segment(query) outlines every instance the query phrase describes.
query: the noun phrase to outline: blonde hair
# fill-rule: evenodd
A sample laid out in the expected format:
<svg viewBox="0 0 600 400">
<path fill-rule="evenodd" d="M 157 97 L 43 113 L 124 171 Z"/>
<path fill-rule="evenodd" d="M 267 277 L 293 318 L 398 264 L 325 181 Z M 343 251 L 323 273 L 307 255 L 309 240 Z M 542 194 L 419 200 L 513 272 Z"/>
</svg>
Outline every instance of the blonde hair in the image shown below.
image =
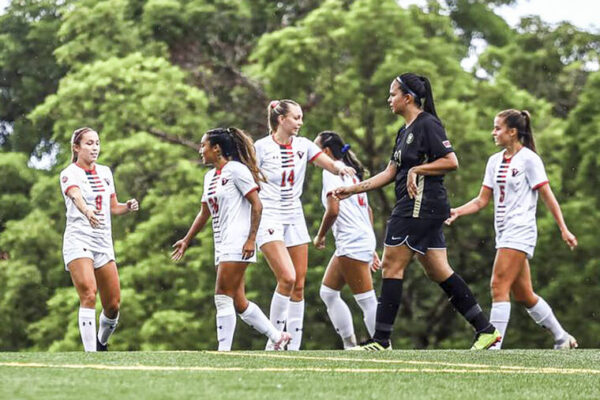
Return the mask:
<svg viewBox="0 0 600 400">
<path fill-rule="evenodd" d="M 274 100 L 270 102 L 267 108 L 268 120 L 269 132 L 273 133 L 276 131 L 279 124 L 278 117 L 287 115 L 290 110 L 290 106 L 294 106 L 301 107 L 298 103 L 292 100 L 286 99 L 281 100 Z"/>
</svg>

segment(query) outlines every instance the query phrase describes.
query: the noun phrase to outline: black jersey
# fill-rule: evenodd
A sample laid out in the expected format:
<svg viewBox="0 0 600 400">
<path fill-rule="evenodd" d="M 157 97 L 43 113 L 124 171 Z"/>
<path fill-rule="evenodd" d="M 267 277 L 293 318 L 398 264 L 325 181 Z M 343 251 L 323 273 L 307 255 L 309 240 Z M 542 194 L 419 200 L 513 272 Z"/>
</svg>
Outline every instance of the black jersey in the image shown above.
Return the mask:
<svg viewBox="0 0 600 400">
<path fill-rule="evenodd" d="M 454 151 L 448 139 L 444 128 L 437 118 L 426 112 L 421 112 L 409 127 L 403 126 L 399 130 L 391 160 L 396 163 L 397 169 L 395 180 L 396 203 L 392 213 L 393 216 L 419 218 L 448 218 L 450 209 L 445 187 L 443 183 L 444 175 L 434 176 L 417 175 L 417 182 L 418 194 L 412 200 L 409 196 L 406 185 L 408 171 L 412 167 L 432 162 Z"/>
</svg>

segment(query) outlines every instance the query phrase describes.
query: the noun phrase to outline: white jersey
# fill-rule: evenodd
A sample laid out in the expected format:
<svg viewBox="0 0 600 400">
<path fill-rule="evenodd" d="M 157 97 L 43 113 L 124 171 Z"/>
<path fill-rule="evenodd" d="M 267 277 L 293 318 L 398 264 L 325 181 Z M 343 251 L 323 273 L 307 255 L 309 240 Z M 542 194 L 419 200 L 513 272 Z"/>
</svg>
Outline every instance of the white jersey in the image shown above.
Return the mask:
<svg viewBox="0 0 600 400">
<path fill-rule="evenodd" d="M 109 167 L 96 164 L 92 170 L 87 170 L 77 164 L 73 163 L 60 172 L 60 181 L 62 193 L 66 204 L 66 227 L 64 235 L 63 249 L 79 247 L 102 253 L 114 254 L 111 230 L 111 213 L 110 208 L 111 198 L 116 196 L 112 173 Z M 72 199 L 67 196 L 68 190 L 74 187 L 78 187 L 86 204 L 97 211 L 96 215 L 101 225 L 97 228 L 92 228 L 88 220 L 82 212 L 78 210 Z"/>
<path fill-rule="evenodd" d="M 202 202 L 207 204 L 211 214 L 215 249 L 215 262 L 218 263 L 220 254 L 241 253 L 249 234 L 251 219 L 251 203 L 244 197 L 258 188 L 249 169 L 242 163 L 235 161 L 229 161 L 219 170 L 214 168 L 207 172 L 204 178 L 204 189 L 202 197 Z"/>
<path fill-rule="evenodd" d="M 272 134 L 255 142 L 255 146 L 258 164 L 267 182 L 261 182 L 260 198 L 263 204 L 263 219 L 276 220 L 284 224 L 304 223 L 304 216 L 300 199 L 302 193 L 306 170 L 308 162 L 313 161 L 321 152 L 320 148 L 307 138 L 294 136 L 290 144 L 283 145 L 276 142 Z"/>
<path fill-rule="evenodd" d="M 376 239 L 370 219 L 367 193 L 362 193 L 353 195 L 339 202 L 339 210 L 337 218 L 332 227 L 332 231 L 334 236 L 337 250 L 341 255 L 352 254 L 356 254 L 366 252 L 370 254 L 371 259 L 376 246 Z M 327 207 L 327 198 L 336 188 L 348 186 L 359 183 L 358 177 L 352 177 L 346 176 L 342 178 L 323 169 L 323 178 L 322 201 L 325 208 Z"/>
<path fill-rule="evenodd" d="M 538 155 L 527 147 L 523 147 L 509 159 L 504 158 L 504 151 L 495 154 L 490 157 L 487 163 L 483 186 L 493 189 L 496 241 L 524 243 L 534 247 L 537 239 L 536 211 L 538 196 L 537 189 L 546 184 L 548 180 L 542 160 Z"/>
</svg>

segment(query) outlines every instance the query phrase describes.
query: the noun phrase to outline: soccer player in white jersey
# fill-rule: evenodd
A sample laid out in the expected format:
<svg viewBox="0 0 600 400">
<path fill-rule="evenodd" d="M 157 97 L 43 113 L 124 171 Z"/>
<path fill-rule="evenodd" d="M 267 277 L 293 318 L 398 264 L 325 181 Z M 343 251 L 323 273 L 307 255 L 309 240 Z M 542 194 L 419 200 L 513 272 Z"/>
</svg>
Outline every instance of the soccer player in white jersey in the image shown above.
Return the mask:
<svg viewBox="0 0 600 400">
<path fill-rule="evenodd" d="M 280 330 L 286 329 L 292 336 L 287 350 L 299 350 L 302 337 L 304 310 L 304 285 L 308 262 L 308 244 L 311 240 L 306 225 L 300 199 L 307 165 L 310 162 L 335 174 L 354 175 L 354 170 L 341 162 L 336 163 L 309 139 L 297 135 L 303 124 L 303 115 L 301 107 L 292 100 L 274 100 L 268 105 L 268 121 L 270 134 L 254 143 L 259 167 L 267 181 L 261 183 L 260 198 L 263 204 L 263 214 L 257 238 L 257 245 L 263 253 L 277 280 L 277 286 L 272 299 L 270 310 L 270 320 Z M 272 349 L 272 342 L 267 342 L 267 350 Z"/>
<path fill-rule="evenodd" d="M 259 183 L 263 179 L 257 165 L 252 140 L 243 132 L 235 128 L 217 128 L 207 132 L 201 140 L 200 153 L 204 163 L 215 167 L 205 174 L 201 209 L 185 237 L 174 244 L 175 249 L 172 254 L 172 259 L 178 261 L 183 257 L 190 242 L 212 216 L 213 237 L 217 270 L 215 296 L 218 348 L 219 352 L 231 350 L 236 322 L 236 311 L 243 321 L 273 341 L 276 350 L 282 349 L 289 341 L 290 335 L 275 328 L 257 305 L 247 300 L 244 287 L 244 275 L 249 263 L 256 261 L 256 236 L 262 213 L 262 205 L 258 195 Z"/>
<path fill-rule="evenodd" d="M 80 299 L 79 328 L 85 352 L 106 351 L 108 340 L 118 324 L 120 301 L 120 286 L 111 233 L 111 214 L 119 215 L 138 210 L 138 202 L 133 198 L 124 203 L 118 203 L 111 168 L 96 163 L 100 150 L 99 134 L 90 128 L 85 127 L 75 130 L 71 139 L 72 163 L 60 173 L 60 183 L 66 206 L 66 225 L 63 244 L 63 256 L 66 270 L 70 272 L 71 277 Z M 103 309 L 99 319 L 99 329 L 96 334 L 96 294 L 99 290 Z"/>
<path fill-rule="evenodd" d="M 318 232 L 313 241 L 314 246 L 324 250 L 326 234 L 331 228 L 335 241 L 336 249 L 327 267 L 320 290 L 320 297 L 326 305 L 328 314 L 335 329 L 342 339 L 344 349 L 351 349 L 357 345 L 351 314 L 349 308 L 340 295 L 341 290 L 347 283 L 363 313 L 363 320 L 370 336 L 374 335 L 377 303 L 370 270 L 376 271 L 379 267 L 380 261 L 375 249 L 376 241 L 373 229 L 373 214 L 368 202 L 367 194 L 357 194 L 340 201 L 332 195 L 334 189 L 359 183 L 363 177 L 364 169 L 360 162 L 338 134 L 332 131 L 323 131 L 317 137 L 315 142 L 331 159 L 340 160 L 357 171 L 355 177 L 342 177 L 323 170 L 322 204 L 326 209 Z"/>
<path fill-rule="evenodd" d="M 502 151 L 491 156 L 488 161 L 482 187 L 478 196 L 469 202 L 451 211 L 451 216 L 447 221 L 448 225 L 461 216 L 475 213 L 487 206 L 493 195 L 497 251 L 491 280 L 492 308 L 490 319 L 501 333 L 504 338 L 510 315 L 510 291 L 516 301 L 526 307 L 528 313 L 536 323 L 548 329 L 553 334 L 555 342 L 554 349 L 570 349 L 578 347 L 576 340 L 564 330 L 546 301 L 533 291 L 528 259 L 532 258 L 537 239 L 536 210 L 539 191 L 544 202 L 552 214 L 561 232 L 562 238 L 572 250 L 577 246 L 577 238 L 568 230 L 559 205 L 550 187 L 543 163 L 536 152 L 529 112 L 510 109 L 501 112 L 495 117 L 492 135 L 497 146 L 502 147 Z M 500 349 L 503 341 L 500 341 L 490 349 Z"/>
</svg>

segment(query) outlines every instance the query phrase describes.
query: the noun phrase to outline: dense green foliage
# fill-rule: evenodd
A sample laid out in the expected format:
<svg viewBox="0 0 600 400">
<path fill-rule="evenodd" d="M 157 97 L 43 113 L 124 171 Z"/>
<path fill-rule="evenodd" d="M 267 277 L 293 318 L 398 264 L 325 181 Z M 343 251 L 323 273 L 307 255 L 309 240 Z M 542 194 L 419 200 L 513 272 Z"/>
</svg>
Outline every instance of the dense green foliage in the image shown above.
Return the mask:
<svg viewBox="0 0 600 400">
<path fill-rule="evenodd" d="M 426 9 L 400 7 L 392 0 L 262 1 L 201 0 L 82 0 L 78 1 L 14 0 L 0 20 L 0 251 L 5 259 L 0 261 L 0 350 L 77 350 L 81 348 L 76 319 L 78 299 L 62 263 L 61 248 L 65 208 L 57 175 L 70 161 L 69 137 L 74 128 L 87 125 L 99 131 L 102 144 L 100 163 L 112 167 L 120 201 L 136 196 L 142 206 L 139 213 L 113 218 L 113 233 L 122 286 L 122 321 L 111 343 L 114 350 L 210 349 L 215 347 L 213 294 L 215 277 L 211 229 L 201 232 L 180 264 L 169 261 L 171 245 L 185 234 L 199 208 L 205 168 L 197 163 L 196 143 L 210 127 L 236 125 L 258 138 L 266 134 L 266 105 L 271 98 L 293 98 L 302 104 L 306 117 L 301 134 L 313 139 L 320 130 L 338 130 L 373 174 L 386 166 L 395 132 L 403 121 L 390 113 L 386 101 L 390 81 L 401 72 L 412 71 L 431 77 L 438 111 L 462 165 L 446 179 L 453 206 L 461 204 L 478 194 L 486 160 L 495 150 L 490 133 L 495 113 L 510 107 L 531 110 L 538 147 L 567 221 L 581 243 L 575 252 L 568 251 L 552 218 L 541 203 L 538 213 L 539 241 L 532 264 L 534 287 L 553 307 L 558 317 L 585 347 L 600 347 L 600 324 L 595 304 L 600 295 L 599 254 L 595 232 L 600 221 L 600 188 L 597 171 L 600 164 L 600 74 L 597 70 L 600 36 L 565 24 L 550 26 L 535 18 L 524 19 L 516 30 L 492 12 L 494 6 L 512 1 L 449 1 L 446 9 L 431 0 Z M 465 348 L 471 340 L 470 327 L 454 312 L 440 288 L 428 281 L 416 264 L 409 269 L 395 335 L 395 348 Z M 491 207 L 478 215 L 464 218 L 446 231 L 450 262 L 472 286 L 484 308 L 489 309 L 488 285 L 495 251 Z M 304 345 L 308 349 L 336 348 L 340 345 L 318 296 L 319 283 L 334 246 L 330 237 L 326 251 L 310 248 Z M 531 321 L 521 307 L 514 307 L 505 347 L 550 347 L 551 337 Z M 247 273 L 247 295 L 267 311 L 275 281 L 266 263 L 261 258 Z M 309 167 L 303 204 L 310 232 L 314 234 L 322 216 L 320 171 Z M 394 203 L 390 187 L 370 194 L 378 238 L 382 239 L 385 221 Z M 474 37 L 490 43 L 477 62 L 484 79 L 460 67 Z M 240 322 L 234 348 L 262 348 L 265 340 Z M 53 160 L 48 170 L 33 169 L 28 162 L 42 156 Z M 358 336 L 366 334 L 359 313 L 355 311 Z"/>
</svg>

